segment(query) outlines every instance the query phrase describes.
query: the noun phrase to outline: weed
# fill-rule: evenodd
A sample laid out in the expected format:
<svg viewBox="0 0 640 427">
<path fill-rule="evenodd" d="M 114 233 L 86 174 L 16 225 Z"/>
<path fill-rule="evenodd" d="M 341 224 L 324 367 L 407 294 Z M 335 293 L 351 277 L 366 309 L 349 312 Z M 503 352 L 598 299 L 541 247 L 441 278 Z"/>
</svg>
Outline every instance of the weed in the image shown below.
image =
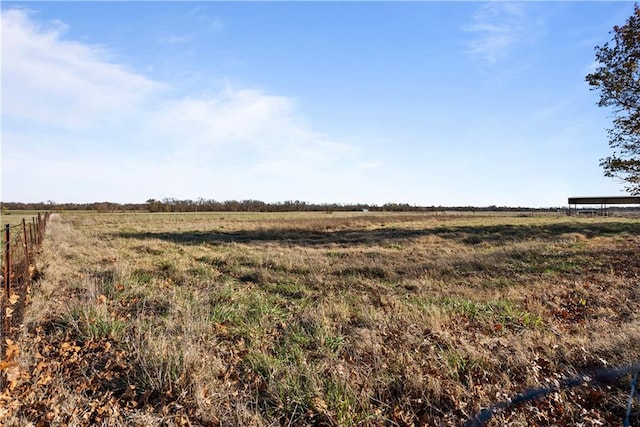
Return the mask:
<svg viewBox="0 0 640 427">
<path fill-rule="evenodd" d="M 324 388 L 326 391 L 326 396 L 328 409 L 332 411 L 335 415 L 335 419 L 339 425 L 353 425 L 356 417 L 355 411 L 356 409 L 356 399 L 353 392 L 345 381 L 338 378 L 329 377 L 324 384 Z"/>
<path fill-rule="evenodd" d="M 153 281 L 154 273 L 151 271 L 143 269 L 135 269 L 129 276 L 130 280 L 140 284 L 149 284 Z"/>
<path fill-rule="evenodd" d="M 119 338 L 126 329 L 128 325 L 124 321 L 112 318 L 104 309 L 90 305 L 81 305 L 69 308 L 68 312 L 63 316 L 64 322 L 70 326 L 74 330 L 77 337 L 82 340 L 92 339 L 111 338 Z"/>
</svg>

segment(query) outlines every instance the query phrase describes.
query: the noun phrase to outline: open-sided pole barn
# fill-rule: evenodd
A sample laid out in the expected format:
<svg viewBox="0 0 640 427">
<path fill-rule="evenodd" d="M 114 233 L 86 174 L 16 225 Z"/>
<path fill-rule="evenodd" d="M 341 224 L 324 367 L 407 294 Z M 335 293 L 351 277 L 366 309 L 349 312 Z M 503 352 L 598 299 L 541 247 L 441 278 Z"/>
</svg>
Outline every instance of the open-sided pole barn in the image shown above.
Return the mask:
<svg viewBox="0 0 640 427">
<path fill-rule="evenodd" d="M 568 205 L 575 210 L 577 210 L 578 205 L 600 205 L 600 211 L 602 214 L 606 214 L 607 205 L 634 205 L 632 204 L 640 205 L 640 196 L 607 196 L 605 197 L 568 197 Z"/>
</svg>

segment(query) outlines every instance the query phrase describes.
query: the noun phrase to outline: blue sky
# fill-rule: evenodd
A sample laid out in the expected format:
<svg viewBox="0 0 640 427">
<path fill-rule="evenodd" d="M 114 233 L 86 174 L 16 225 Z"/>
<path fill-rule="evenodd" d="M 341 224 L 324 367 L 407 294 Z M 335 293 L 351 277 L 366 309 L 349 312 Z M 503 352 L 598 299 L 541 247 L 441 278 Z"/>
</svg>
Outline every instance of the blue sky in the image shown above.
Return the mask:
<svg viewBox="0 0 640 427">
<path fill-rule="evenodd" d="M 611 112 L 596 106 L 597 93 L 591 92 L 583 77 L 594 69 L 594 46 L 608 42 L 613 25 L 624 23 L 633 10 L 633 2 L 8 2 L 2 2 L 2 201 L 141 202 L 153 198 L 286 201 L 354 203 L 550 207 L 566 205 L 568 196 L 622 195 L 623 184 L 603 176 L 598 161 L 609 154 L 605 129 L 611 126 Z"/>
</svg>

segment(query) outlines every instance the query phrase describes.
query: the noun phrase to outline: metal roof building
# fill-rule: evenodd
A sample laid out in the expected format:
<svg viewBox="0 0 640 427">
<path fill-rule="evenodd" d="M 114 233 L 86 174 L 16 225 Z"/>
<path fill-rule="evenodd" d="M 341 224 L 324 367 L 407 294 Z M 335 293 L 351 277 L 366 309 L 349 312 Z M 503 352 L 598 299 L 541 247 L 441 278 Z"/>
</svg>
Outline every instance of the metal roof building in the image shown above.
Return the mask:
<svg viewBox="0 0 640 427">
<path fill-rule="evenodd" d="M 598 214 L 607 215 L 607 205 L 640 205 L 640 196 L 612 196 L 596 197 L 590 196 L 592 197 L 569 197 L 568 202 L 570 209 L 569 214 L 571 214 L 571 209 L 574 209 L 578 213 L 586 213 L 598 215 Z M 583 210 L 585 209 L 578 210 L 578 205 L 600 205 L 599 209 Z"/>
<path fill-rule="evenodd" d="M 614 204 L 640 204 L 640 196 L 608 196 L 604 197 L 568 197 L 568 205 L 584 205 L 589 204 L 596 205 L 600 205 L 604 206 Z"/>
</svg>

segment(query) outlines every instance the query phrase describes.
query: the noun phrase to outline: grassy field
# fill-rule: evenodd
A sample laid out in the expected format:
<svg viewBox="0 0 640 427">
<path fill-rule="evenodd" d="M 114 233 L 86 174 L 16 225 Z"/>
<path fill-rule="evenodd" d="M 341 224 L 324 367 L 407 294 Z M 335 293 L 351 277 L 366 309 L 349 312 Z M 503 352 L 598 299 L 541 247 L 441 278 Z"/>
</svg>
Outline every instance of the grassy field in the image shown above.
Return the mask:
<svg viewBox="0 0 640 427">
<path fill-rule="evenodd" d="M 20 336 L 9 348 L 11 363 L 3 366 L 10 385 L 0 397 L 0 419 L 6 425 L 416 425 L 459 425 L 478 411 L 526 389 L 557 384 L 561 378 L 597 368 L 634 363 L 640 358 L 640 220 L 627 218 L 580 218 L 550 215 L 529 216 L 445 215 L 348 213 L 230 214 L 64 214 L 50 224 L 38 267 L 42 277 L 32 289 Z M 570 389 L 501 413 L 490 425 L 620 425 L 626 410 L 630 380 L 628 376 L 608 385 Z M 640 425 L 639 403 L 633 409 L 633 425 Z"/>
<path fill-rule="evenodd" d="M 6 224 L 8 224 L 11 226 L 21 224 L 24 218 L 27 222 L 31 222 L 33 218 L 37 217 L 38 211 L 2 211 L 1 218 L 0 222 L 3 229 Z"/>
</svg>

